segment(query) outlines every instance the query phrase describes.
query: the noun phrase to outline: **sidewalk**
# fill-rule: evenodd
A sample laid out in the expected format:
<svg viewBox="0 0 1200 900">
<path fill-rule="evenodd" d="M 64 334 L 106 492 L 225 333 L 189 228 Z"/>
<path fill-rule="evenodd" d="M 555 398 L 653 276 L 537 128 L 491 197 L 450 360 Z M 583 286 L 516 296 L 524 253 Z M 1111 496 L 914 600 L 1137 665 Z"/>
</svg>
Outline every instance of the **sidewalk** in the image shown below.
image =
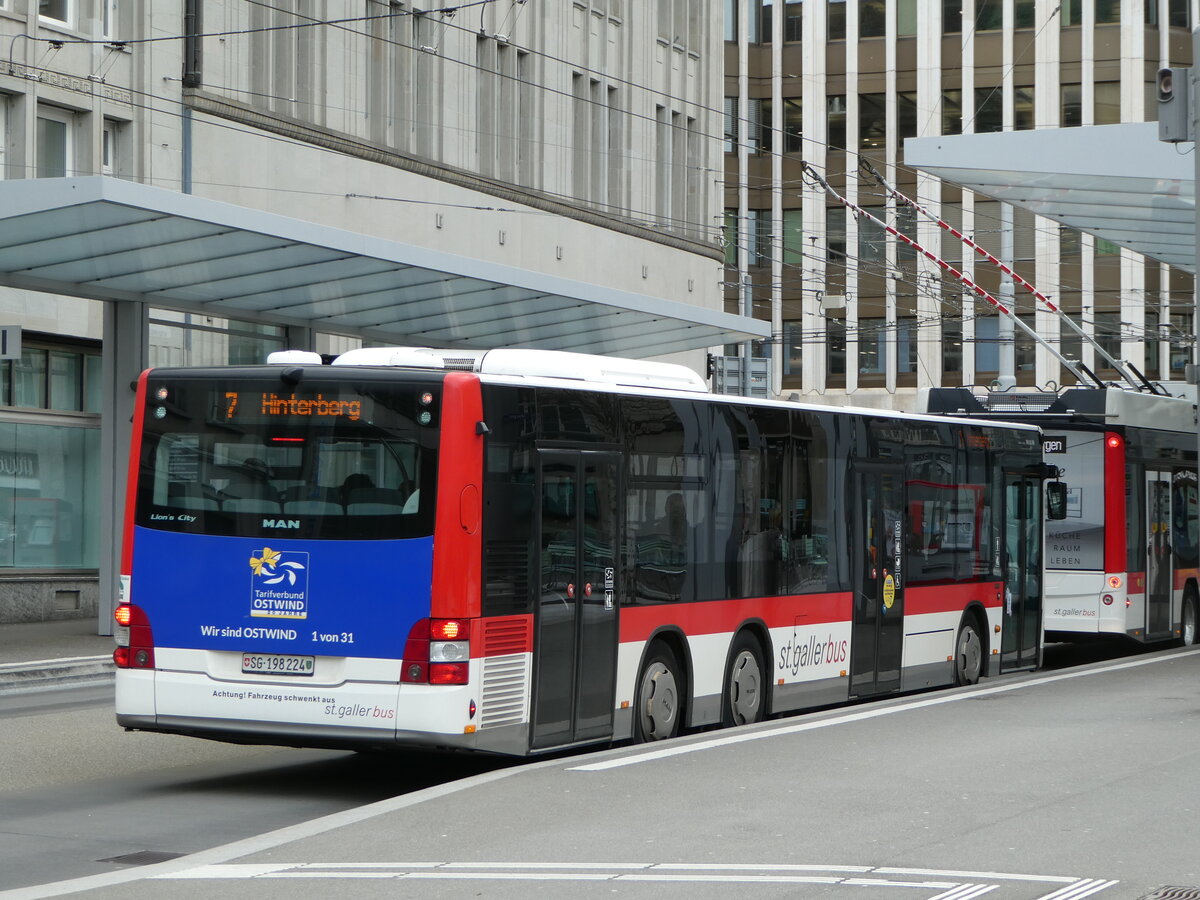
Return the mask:
<svg viewBox="0 0 1200 900">
<path fill-rule="evenodd" d="M 97 619 L 90 617 L 85 619 L 13 624 L 0 624 L 0 692 L 35 689 L 66 684 L 104 681 L 113 678 L 112 652 L 115 646 L 112 635 L 98 635 Z"/>
</svg>

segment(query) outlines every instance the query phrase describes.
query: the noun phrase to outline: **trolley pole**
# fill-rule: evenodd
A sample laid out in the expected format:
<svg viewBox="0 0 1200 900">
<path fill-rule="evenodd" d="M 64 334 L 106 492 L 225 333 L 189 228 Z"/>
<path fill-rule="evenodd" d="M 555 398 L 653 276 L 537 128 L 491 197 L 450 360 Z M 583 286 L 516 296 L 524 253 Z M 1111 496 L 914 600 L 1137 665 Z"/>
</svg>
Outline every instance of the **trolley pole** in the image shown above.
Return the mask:
<svg viewBox="0 0 1200 900">
<path fill-rule="evenodd" d="M 741 395 L 745 397 L 751 396 L 751 375 L 750 371 L 753 354 L 753 346 L 752 341 L 748 339 L 741 343 Z M 746 273 L 743 277 L 742 290 L 742 315 L 747 317 L 753 318 L 753 283 L 750 275 Z"/>
</svg>

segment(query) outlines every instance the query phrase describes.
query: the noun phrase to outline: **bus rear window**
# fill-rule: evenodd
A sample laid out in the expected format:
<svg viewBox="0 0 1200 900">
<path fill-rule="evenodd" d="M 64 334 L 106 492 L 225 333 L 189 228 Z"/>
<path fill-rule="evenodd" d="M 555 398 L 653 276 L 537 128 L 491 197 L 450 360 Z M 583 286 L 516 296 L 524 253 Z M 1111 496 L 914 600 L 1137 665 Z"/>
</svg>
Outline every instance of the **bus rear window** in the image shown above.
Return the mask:
<svg viewBox="0 0 1200 900">
<path fill-rule="evenodd" d="M 139 525 L 159 529 L 221 535 L 357 539 L 414 537 L 432 534 L 437 437 L 436 412 L 440 384 L 325 384 L 294 391 L 271 390 L 280 383 L 277 374 L 268 383 L 152 380 L 148 394 L 141 458 L 136 519 Z"/>
</svg>

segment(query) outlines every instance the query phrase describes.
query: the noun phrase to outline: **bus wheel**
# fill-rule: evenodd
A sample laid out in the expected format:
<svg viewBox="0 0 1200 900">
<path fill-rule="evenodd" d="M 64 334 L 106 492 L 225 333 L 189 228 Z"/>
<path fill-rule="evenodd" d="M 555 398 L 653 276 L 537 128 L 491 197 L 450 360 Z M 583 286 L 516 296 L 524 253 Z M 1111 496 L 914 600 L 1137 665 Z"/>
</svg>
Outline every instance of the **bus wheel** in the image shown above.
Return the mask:
<svg viewBox="0 0 1200 900">
<path fill-rule="evenodd" d="M 668 647 L 662 644 L 655 644 L 645 663 L 639 679 L 635 720 L 635 740 L 642 742 L 662 740 L 678 735 L 682 710 L 677 662 L 674 655 Z"/>
<path fill-rule="evenodd" d="M 983 645 L 979 634 L 977 621 L 973 615 L 967 615 L 961 624 L 956 641 L 954 670 L 956 685 L 968 685 L 977 683 L 982 673 L 983 663 Z"/>
<path fill-rule="evenodd" d="M 723 710 L 723 725 L 726 727 L 761 721 L 765 711 L 765 697 L 762 656 L 757 639 L 743 631 L 735 641 L 730 667 L 727 674 Z"/>
<path fill-rule="evenodd" d="M 1195 645 L 1197 638 L 1197 597 L 1194 591 L 1189 590 L 1185 595 L 1181 612 L 1181 621 L 1180 642 L 1181 646 L 1189 647 Z"/>
</svg>

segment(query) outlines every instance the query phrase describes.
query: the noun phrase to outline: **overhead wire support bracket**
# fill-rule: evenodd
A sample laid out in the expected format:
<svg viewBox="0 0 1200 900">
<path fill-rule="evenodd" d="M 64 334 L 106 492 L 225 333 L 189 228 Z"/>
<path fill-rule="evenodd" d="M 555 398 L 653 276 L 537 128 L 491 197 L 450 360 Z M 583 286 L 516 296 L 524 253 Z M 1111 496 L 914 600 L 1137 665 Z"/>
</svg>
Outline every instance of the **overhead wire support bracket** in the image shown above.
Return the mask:
<svg viewBox="0 0 1200 900">
<path fill-rule="evenodd" d="M 866 158 L 860 157 L 859 167 L 862 172 L 870 176 L 897 202 L 908 206 L 952 235 L 998 268 L 1015 282 L 1026 289 L 1062 322 L 1066 324 L 1075 334 L 1092 347 L 1104 359 L 1137 391 L 1148 390 L 1152 393 L 1165 393 L 1151 383 L 1126 361 L 1115 358 L 1077 323 L 1048 297 L 1008 265 L 957 229 L 891 185 Z"/>
<path fill-rule="evenodd" d="M 1065 356 L 985 289 L 976 283 L 968 276 L 928 250 L 916 241 L 901 232 L 893 226 L 881 220 L 862 207 L 837 193 L 821 175 L 806 161 L 801 160 L 801 170 L 836 200 L 858 216 L 873 222 L 945 271 L 951 274 L 970 290 L 983 299 L 1008 318 L 1030 338 L 1049 352 L 1082 384 L 1090 380 L 1102 388 L 1108 387 L 1105 383 L 1088 370 L 1081 371 L 1079 364 Z M 1091 375 L 1090 379 L 1085 377 L 1084 371 Z"/>
</svg>

